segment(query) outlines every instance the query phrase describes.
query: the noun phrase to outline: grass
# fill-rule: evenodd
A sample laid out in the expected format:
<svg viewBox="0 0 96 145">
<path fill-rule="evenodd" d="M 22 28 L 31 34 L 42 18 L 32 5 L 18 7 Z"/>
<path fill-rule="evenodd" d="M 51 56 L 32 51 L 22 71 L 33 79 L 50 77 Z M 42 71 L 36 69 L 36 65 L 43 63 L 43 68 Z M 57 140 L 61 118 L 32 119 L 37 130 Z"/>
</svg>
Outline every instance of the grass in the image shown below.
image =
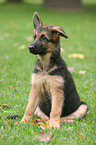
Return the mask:
<svg viewBox="0 0 96 145">
<path fill-rule="evenodd" d="M 0 145 L 24 145 L 28 144 L 29 145 L 34 145 L 34 144 L 38 145 L 41 143 L 37 140 L 36 136 L 38 136 L 41 129 L 36 125 L 26 123 L 25 125 L 21 124 L 14 126 L 14 122 L 20 121 L 21 117 L 15 120 L 7 120 L 6 117 L 12 115 L 17 115 L 15 114 L 23 115 L 28 101 L 28 95 L 31 89 L 31 72 L 33 71 L 35 63 L 37 59 L 36 57 L 30 54 L 27 48 L 32 41 L 33 31 L 32 16 L 34 11 L 38 11 L 45 25 L 60 25 L 65 31 L 69 37 L 69 39 L 65 40 L 61 37 L 61 47 L 65 50 L 61 55 L 66 62 L 68 67 L 72 67 L 76 70 L 71 74 L 73 75 L 80 98 L 88 104 L 89 108 L 89 114 L 84 118 L 79 121 L 72 124 L 67 124 L 63 123 L 59 131 L 57 130 L 52 130 L 54 136 L 49 143 L 43 143 L 46 144 L 51 144 L 60 145 L 64 144 L 69 145 L 82 145 L 80 144 L 88 145 L 92 145 L 96 144 L 96 11 L 91 10 L 91 11 L 84 10 L 81 12 L 59 12 L 46 9 L 38 5 L 12 4 L 2 4 L 0 7 L 0 104 L 8 104 L 9 108 L 0 108 Z M 84 54 L 85 58 L 84 59 L 74 58 L 68 58 L 68 54 L 72 54 L 73 53 L 79 53 Z M 86 72 L 83 76 L 78 73 L 81 70 L 85 70 Z M 47 134 L 48 129 L 44 130 Z M 82 133 L 83 137 L 79 135 Z M 27 49 L 21 49 L 25 47 Z M 69 128 L 72 127 L 72 130 Z"/>
</svg>

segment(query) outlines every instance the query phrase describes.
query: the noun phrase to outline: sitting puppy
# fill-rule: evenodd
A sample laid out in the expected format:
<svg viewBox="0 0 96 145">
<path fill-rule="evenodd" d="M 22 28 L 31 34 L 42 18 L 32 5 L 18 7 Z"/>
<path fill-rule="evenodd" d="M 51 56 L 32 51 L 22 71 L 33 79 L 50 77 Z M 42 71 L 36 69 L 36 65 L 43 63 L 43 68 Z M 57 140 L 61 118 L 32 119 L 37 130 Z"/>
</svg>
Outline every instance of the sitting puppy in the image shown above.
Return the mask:
<svg viewBox="0 0 96 145">
<path fill-rule="evenodd" d="M 32 118 L 34 113 L 41 117 L 42 118 L 47 120 L 50 116 L 50 123 L 49 128 L 52 129 L 59 129 L 60 127 L 60 120 L 71 119 L 79 119 L 85 115 L 87 111 L 87 105 L 83 102 L 81 102 L 77 92 L 75 86 L 72 76 L 68 70 L 66 64 L 60 55 L 60 36 L 67 38 L 69 38 L 68 37 L 61 27 L 57 26 L 45 26 L 40 19 L 40 18 L 37 12 L 35 12 L 33 16 L 34 34 L 34 41 L 29 45 L 29 49 L 30 53 L 37 55 L 38 59 L 36 66 L 32 75 L 32 89 L 29 96 L 29 101 L 24 115 L 21 121 L 22 123 L 26 120 L 28 121 Z"/>
</svg>

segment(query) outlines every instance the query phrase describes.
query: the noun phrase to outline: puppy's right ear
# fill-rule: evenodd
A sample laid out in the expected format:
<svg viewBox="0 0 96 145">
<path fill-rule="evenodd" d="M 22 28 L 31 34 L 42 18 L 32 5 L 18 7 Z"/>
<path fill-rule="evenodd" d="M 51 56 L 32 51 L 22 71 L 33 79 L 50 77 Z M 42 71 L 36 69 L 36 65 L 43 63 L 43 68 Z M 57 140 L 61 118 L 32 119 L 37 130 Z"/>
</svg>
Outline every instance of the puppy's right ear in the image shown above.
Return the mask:
<svg viewBox="0 0 96 145">
<path fill-rule="evenodd" d="M 35 29 L 43 25 L 42 21 L 41 21 L 38 13 L 36 11 L 33 15 L 33 23 L 34 29 Z"/>
</svg>

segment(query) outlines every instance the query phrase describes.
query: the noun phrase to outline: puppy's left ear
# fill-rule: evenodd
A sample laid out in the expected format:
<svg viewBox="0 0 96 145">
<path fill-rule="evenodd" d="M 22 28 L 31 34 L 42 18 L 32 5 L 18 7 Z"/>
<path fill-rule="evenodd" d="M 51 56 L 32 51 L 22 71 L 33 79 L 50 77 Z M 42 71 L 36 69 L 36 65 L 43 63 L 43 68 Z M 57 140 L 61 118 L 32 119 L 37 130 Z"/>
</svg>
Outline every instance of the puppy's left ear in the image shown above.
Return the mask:
<svg viewBox="0 0 96 145">
<path fill-rule="evenodd" d="M 33 15 L 33 22 L 34 28 L 35 30 L 38 26 L 39 27 L 43 25 L 42 21 L 41 21 L 38 13 L 36 11 Z"/>
<path fill-rule="evenodd" d="M 50 26 L 49 25 L 49 30 L 53 32 L 56 32 L 60 34 L 60 36 L 67 38 L 68 38 L 68 36 L 61 27 L 57 26 L 52 26 L 54 27 Z"/>
</svg>

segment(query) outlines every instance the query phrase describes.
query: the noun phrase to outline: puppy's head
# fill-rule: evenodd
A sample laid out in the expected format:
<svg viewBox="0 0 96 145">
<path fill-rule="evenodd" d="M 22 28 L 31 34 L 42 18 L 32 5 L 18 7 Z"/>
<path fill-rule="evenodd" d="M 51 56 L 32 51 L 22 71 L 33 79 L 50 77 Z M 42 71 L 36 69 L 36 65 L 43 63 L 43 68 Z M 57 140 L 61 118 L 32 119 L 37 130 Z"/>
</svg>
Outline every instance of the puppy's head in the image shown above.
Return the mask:
<svg viewBox="0 0 96 145">
<path fill-rule="evenodd" d="M 61 36 L 67 38 L 68 38 L 68 37 L 62 28 L 58 26 L 47 26 L 43 25 L 42 21 L 41 21 L 39 16 L 37 12 L 35 12 L 33 16 L 34 33 L 34 40 L 29 46 L 30 53 L 36 54 L 37 56 L 37 54 L 41 55 L 45 55 L 47 53 L 53 52 L 55 50 L 56 46 L 56 44 L 60 43 L 59 42 L 60 35 Z"/>
</svg>

